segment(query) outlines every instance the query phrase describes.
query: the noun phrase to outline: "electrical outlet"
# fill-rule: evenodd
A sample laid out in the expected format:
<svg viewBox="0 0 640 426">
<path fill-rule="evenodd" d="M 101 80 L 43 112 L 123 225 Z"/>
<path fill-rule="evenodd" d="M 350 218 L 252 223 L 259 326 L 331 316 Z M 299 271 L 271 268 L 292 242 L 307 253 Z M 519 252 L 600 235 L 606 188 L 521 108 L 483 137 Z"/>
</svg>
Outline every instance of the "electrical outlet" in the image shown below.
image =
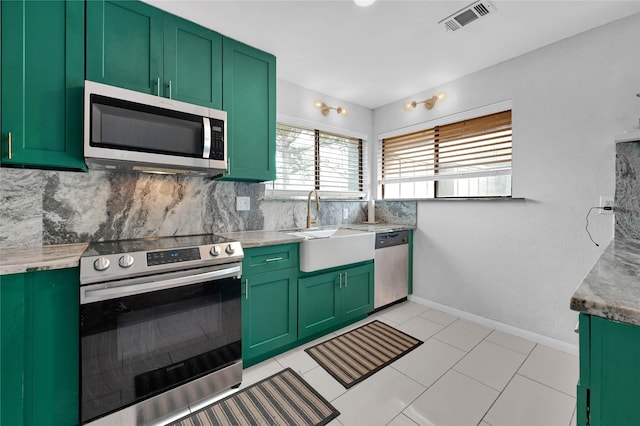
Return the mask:
<svg viewBox="0 0 640 426">
<path fill-rule="evenodd" d="M 611 215 L 613 214 L 614 201 L 613 197 L 609 196 L 600 196 L 600 207 L 610 207 L 611 209 L 612 210 L 608 210 L 600 209 L 599 212 L 600 214 Z"/>
<path fill-rule="evenodd" d="M 240 196 L 236 197 L 236 210 L 239 211 L 246 211 L 250 210 L 250 197 L 245 197 Z"/>
</svg>

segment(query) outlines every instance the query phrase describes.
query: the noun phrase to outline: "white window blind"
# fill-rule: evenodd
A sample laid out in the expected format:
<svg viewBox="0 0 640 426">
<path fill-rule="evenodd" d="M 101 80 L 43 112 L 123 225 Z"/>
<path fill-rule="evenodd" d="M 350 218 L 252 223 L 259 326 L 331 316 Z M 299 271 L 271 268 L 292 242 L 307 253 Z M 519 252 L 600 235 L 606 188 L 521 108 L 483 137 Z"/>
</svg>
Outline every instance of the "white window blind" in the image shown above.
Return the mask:
<svg viewBox="0 0 640 426">
<path fill-rule="evenodd" d="M 464 196 L 501 196 L 510 195 L 510 184 L 512 149 L 511 110 L 461 121 L 403 135 L 383 139 L 381 147 L 380 183 L 383 189 L 383 197 L 390 195 L 395 197 Z M 499 176 L 508 177 L 495 179 Z"/>
<path fill-rule="evenodd" d="M 287 192 L 294 195 L 304 193 L 314 189 L 327 193 L 349 197 L 361 197 L 363 185 L 362 146 L 362 140 L 355 138 L 325 132 L 315 129 L 308 129 L 279 123 L 277 127 L 276 148 L 276 180 L 271 183 L 271 187 L 275 193 L 283 194 Z"/>
</svg>

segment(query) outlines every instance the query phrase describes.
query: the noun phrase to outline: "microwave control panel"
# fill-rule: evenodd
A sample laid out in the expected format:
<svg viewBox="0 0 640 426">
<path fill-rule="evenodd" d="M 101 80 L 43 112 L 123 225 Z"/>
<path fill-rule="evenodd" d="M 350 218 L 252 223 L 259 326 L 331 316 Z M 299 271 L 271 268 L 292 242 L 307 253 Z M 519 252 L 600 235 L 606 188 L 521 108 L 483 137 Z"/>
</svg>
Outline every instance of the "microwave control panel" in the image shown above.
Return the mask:
<svg viewBox="0 0 640 426">
<path fill-rule="evenodd" d="M 216 119 L 211 119 L 211 144 L 212 142 L 210 158 L 216 160 L 224 160 L 224 152 L 225 148 L 224 137 L 224 121 Z"/>
</svg>

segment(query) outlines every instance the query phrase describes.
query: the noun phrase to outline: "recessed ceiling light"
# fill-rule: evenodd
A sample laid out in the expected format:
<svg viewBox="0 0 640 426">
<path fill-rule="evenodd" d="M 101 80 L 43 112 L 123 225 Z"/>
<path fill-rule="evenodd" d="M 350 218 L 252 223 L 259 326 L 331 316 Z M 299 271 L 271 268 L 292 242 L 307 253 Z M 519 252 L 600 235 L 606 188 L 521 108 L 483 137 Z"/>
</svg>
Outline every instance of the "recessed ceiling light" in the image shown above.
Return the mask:
<svg viewBox="0 0 640 426">
<path fill-rule="evenodd" d="M 359 6 L 362 7 L 366 7 L 371 5 L 377 0 L 354 0 L 354 3 Z"/>
</svg>

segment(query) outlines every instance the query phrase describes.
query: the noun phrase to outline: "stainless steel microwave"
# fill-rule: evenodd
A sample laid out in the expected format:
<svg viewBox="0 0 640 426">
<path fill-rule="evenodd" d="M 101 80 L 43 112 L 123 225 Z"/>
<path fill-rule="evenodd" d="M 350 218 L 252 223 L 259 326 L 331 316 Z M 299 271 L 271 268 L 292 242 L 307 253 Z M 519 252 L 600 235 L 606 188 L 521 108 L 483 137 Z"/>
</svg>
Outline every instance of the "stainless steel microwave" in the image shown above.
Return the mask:
<svg viewBox="0 0 640 426">
<path fill-rule="evenodd" d="M 227 112 L 89 81 L 85 81 L 84 106 L 84 158 L 89 168 L 103 170 L 166 173 L 187 173 L 211 176 L 221 176 L 227 173 Z"/>
</svg>

